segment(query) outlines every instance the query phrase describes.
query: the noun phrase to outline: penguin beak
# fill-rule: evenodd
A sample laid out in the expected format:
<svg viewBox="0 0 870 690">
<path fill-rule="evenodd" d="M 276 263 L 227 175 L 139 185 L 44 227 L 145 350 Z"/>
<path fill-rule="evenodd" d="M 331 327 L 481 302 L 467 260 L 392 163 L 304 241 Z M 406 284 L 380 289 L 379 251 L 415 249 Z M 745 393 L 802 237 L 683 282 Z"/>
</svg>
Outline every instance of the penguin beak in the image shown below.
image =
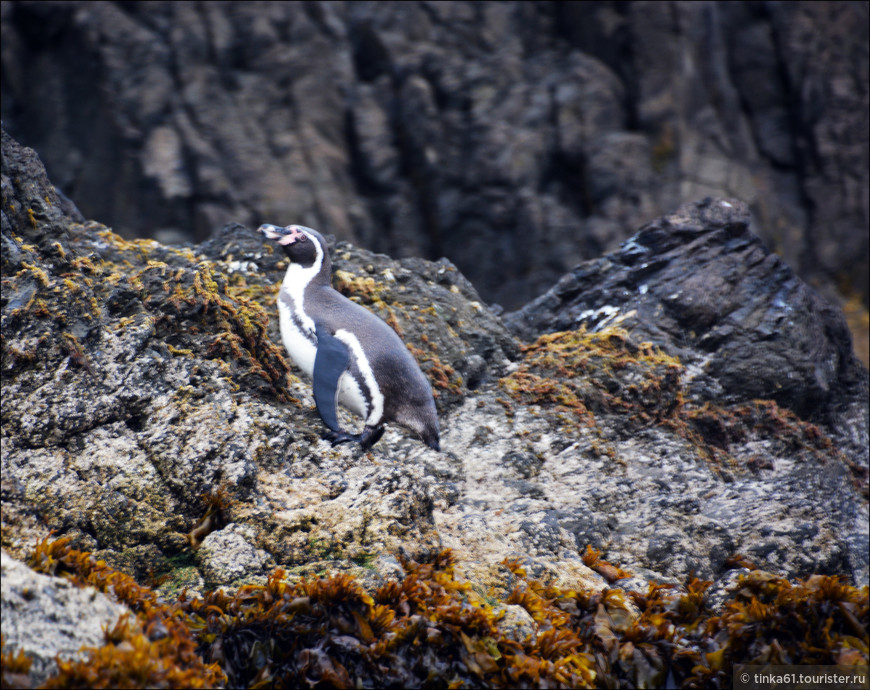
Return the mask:
<svg viewBox="0 0 870 690">
<path fill-rule="evenodd" d="M 274 225 L 270 224 L 262 224 L 258 229 L 258 231 L 264 234 L 269 239 L 277 240 L 284 235 L 284 229 Z"/>
<path fill-rule="evenodd" d="M 307 235 L 302 232 L 302 226 L 292 225 L 281 227 L 270 224 L 263 224 L 257 229 L 269 239 L 273 240 L 277 240 L 279 244 L 286 246 L 294 243 L 298 241 L 303 242 L 307 240 Z"/>
</svg>

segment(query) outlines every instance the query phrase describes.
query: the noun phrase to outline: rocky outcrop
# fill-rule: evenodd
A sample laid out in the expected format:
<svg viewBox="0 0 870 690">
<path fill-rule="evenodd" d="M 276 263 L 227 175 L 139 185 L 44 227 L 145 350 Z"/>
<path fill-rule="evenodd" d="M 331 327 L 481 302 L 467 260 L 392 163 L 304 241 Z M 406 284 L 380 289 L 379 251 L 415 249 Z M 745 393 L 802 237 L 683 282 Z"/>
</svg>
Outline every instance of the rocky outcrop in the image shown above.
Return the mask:
<svg viewBox="0 0 870 690">
<path fill-rule="evenodd" d="M 850 452 L 867 465 L 867 440 L 863 412 L 867 394 L 867 371 L 854 356 L 850 333 L 841 312 L 804 283 L 750 231 L 751 219 L 746 205 L 738 201 L 708 199 L 685 207 L 646 225 L 616 252 L 577 266 L 545 294 L 504 318 L 507 325 L 520 337 L 530 341 L 542 333 L 585 327 L 596 331 L 616 322 L 639 338 L 649 340 L 678 358 L 692 373 L 686 391 L 694 401 L 746 402 L 757 399 L 773 400 L 804 418 L 835 427 L 844 433 Z"/>
<path fill-rule="evenodd" d="M 21 687 L 33 687 L 57 672 L 56 658 L 67 659 L 76 658 L 82 646 L 101 646 L 105 638 L 105 631 L 113 628 L 121 616 L 133 617 L 128 608 L 113 601 L 104 594 L 79 588 L 66 579 L 39 574 L 3 551 L 2 558 L 2 600 L 4 645 L 12 649 L 25 649 L 32 660 L 29 679 L 31 685 L 22 683 Z"/>
<path fill-rule="evenodd" d="M 751 235 L 742 203 L 707 199 L 647 225 L 619 251 L 577 268 L 539 302 L 506 318 L 526 342 L 517 340 L 451 263 L 381 256 L 338 241 L 333 247 L 336 288 L 373 310 L 400 332 L 436 390 L 444 452 L 438 453 L 394 428 L 370 451 L 324 443 L 308 382 L 297 377 L 278 344 L 273 304 L 284 261 L 242 225 L 230 225 L 209 242 L 188 249 L 122 239 L 104 226 L 65 214 L 37 156 L 3 133 L 2 482 L 4 547 L 20 558 L 50 529 L 141 580 L 167 574 L 159 589 L 168 596 L 184 585 L 195 591 L 262 580 L 279 564 L 294 577 L 331 570 L 349 571 L 369 587 L 401 575 L 396 554 L 420 555 L 451 546 L 459 574 L 481 588 L 505 588 L 504 558 L 518 559 L 529 573 L 572 589 L 604 592 L 611 586 L 645 592 L 650 581 L 683 584 L 691 572 L 714 582 L 714 593 L 734 587 L 733 571 L 749 562 L 787 577 L 841 573 L 859 584 L 867 579 L 867 371 L 854 361 L 839 318 Z M 597 565 L 589 546 L 626 570 Z M 789 386 L 775 387 L 775 361 Z"/>
<path fill-rule="evenodd" d="M 124 236 L 203 241 L 231 219 L 252 227 L 265 222 L 299 222 L 394 257 L 449 257 L 489 300 L 517 309 L 578 262 L 613 250 L 641 224 L 690 200 L 710 195 L 741 198 L 753 209 L 756 232 L 807 281 L 861 293 L 867 304 L 868 256 L 868 4 L 848 2 L 762 3 L 356 2 L 222 3 L 4 2 L 2 11 L 3 121 L 14 135 L 40 152 L 57 184 L 91 217 L 110 223 Z"/>
<path fill-rule="evenodd" d="M 263 489 L 279 503 L 250 509 L 281 517 L 271 538 L 282 562 L 306 563 L 311 549 L 320 554 L 347 553 L 347 543 L 337 547 L 335 525 L 352 516 L 363 545 L 379 543 L 427 526 L 414 520 L 418 513 L 431 518 L 431 493 L 417 465 L 401 472 L 391 463 L 361 468 L 353 494 L 343 495 L 352 475 L 341 467 L 351 456 L 345 448 L 327 453 L 340 463 L 321 477 L 321 461 L 307 450 L 321 429 L 308 386 L 289 371 L 274 320 L 268 320 L 282 271 L 280 260 L 240 225 L 198 248 L 214 256 L 165 247 L 152 241 L 126 242 L 101 225 L 76 223 L 62 216 L 56 196 L 32 150 L 22 149 L 4 133 L 4 264 L 3 316 L 4 466 L 9 468 L 11 504 L 35 506 L 56 527 L 80 533 L 83 546 L 126 552 L 154 545 L 164 557 L 186 547 L 186 534 L 206 508 L 199 496 L 229 485 L 235 498 Z M 432 382 L 442 410 L 466 396 L 469 390 L 504 371 L 517 346 L 502 324 L 482 304 L 471 286 L 448 261 L 435 265 L 411 259 L 399 262 L 341 245 L 335 255 L 337 285 L 379 313 L 405 336 Z M 313 517 L 303 508 L 329 494 L 329 516 Z M 257 476 L 265 463 L 284 468 L 275 476 Z M 376 527 L 369 518 L 382 512 L 390 519 Z M 322 535 L 309 539 L 311 527 L 322 525 Z M 153 551 L 142 554 L 153 568 Z M 232 522 L 232 509 L 222 519 Z"/>
</svg>

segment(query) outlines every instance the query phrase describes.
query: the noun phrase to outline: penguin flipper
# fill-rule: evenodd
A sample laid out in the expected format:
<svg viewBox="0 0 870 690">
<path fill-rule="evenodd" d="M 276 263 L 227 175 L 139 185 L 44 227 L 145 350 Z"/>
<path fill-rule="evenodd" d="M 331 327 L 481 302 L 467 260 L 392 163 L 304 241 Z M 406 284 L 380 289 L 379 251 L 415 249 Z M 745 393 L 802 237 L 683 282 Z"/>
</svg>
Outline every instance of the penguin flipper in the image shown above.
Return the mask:
<svg viewBox="0 0 870 690">
<path fill-rule="evenodd" d="M 313 388 L 315 401 L 319 415 L 326 426 L 335 432 L 343 434 L 337 419 L 337 408 L 338 386 L 340 378 L 347 369 L 350 362 L 350 352 L 347 345 L 329 333 L 325 328 L 318 326 L 316 330 L 317 346 L 313 372 Z"/>
</svg>

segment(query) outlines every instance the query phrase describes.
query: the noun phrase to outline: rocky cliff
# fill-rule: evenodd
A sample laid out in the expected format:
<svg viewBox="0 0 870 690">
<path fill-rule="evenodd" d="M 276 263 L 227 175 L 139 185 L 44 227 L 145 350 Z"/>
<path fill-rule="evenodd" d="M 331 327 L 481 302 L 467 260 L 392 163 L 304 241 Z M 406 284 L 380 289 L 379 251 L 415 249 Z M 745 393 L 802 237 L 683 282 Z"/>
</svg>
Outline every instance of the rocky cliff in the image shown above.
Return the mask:
<svg viewBox="0 0 870 690">
<path fill-rule="evenodd" d="M 2 447 L 3 548 L 21 559 L 50 531 L 142 582 L 153 581 L 162 595 L 263 582 L 277 565 L 296 577 L 325 572 L 351 572 L 363 586 L 373 588 L 404 574 L 398 558 L 425 560 L 445 547 L 453 549 L 458 575 L 484 591 L 508 590 L 505 558 L 539 579 L 572 590 L 645 592 L 652 581 L 686 588 L 690 574 L 710 581 L 709 606 L 721 606 L 748 563 L 784 579 L 829 573 L 861 585 L 867 579 L 868 373 L 854 358 L 842 316 L 804 284 L 751 233 L 747 207 L 737 200 L 705 199 L 647 224 L 616 252 L 577 266 L 540 299 L 501 319 L 486 307 L 473 287 L 449 261 L 395 260 L 338 241 L 333 247 L 335 287 L 373 310 L 400 332 L 434 386 L 443 432 L 440 454 L 393 428 L 371 452 L 323 443 L 309 383 L 287 362 L 277 334 L 274 301 L 285 263 L 250 230 L 231 223 L 207 243 L 183 248 L 123 239 L 107 227 L 66 213 L 37 156 L 3 132 Z M 24 624 L 7 643 L 36 655 Z M 24 605 L 4 588 L 4 617 Z M 623 569 L 599 562 L 596 551 Z M 51 653 L 38 666 L 51 668 Z"/>
<path fill-rule="evenodd" d="M 866 309 L 868 276 L 868 4 L 864 2 L 743 3 L 643 2 L 368 2 L 168 3 L 5 1 L 2 6 L 2 115 L 8 131 L 41 154 L 55 182 L 91 217 L 113 225 L 123 237 L 176 237 L 201 242 L 232 219 L 249 227 L 291 219 L 394 257 L 450 258 L 490 302 L 518 309 L 579 262 L 613 250 L 645 221 L 706 195 L 741 198 L 755 214 L 755 232 L 807 281 L 831 293 L 861 294 Z"/>
</svg>

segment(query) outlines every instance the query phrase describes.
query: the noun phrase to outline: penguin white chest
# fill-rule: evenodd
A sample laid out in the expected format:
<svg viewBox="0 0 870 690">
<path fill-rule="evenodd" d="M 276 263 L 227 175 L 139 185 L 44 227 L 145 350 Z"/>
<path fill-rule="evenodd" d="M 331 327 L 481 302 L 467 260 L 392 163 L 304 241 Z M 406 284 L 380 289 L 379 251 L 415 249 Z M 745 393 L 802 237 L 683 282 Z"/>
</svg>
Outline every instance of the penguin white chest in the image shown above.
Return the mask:
<svg viewBox="0 0 870 690">
<path fill-rule="evenodd" d="M 288 270 L 278 301 L 280 329 L 283 343 L 288 353 L 298 367 L 309 376 L 313 378 L 317 350 L 315 334 L 316 330 L 314 322 L 304 311 L 304 292 L 305 284 L 297 273 Z M 337 393 L 338 402 L 368 422 L 379 421 L 383 413 L 383 400 L 370 367 L 357 338 L 346 330 L 340 329 L 335 336 L 348 346 L 351 360 L 361 376 L 359 381 L 348 369 L 339 379 Z M 368 397 L 363 391 L 363 385 L 367 391 Z"/>
<path fill-rule="evenodd" d="M 320 269 L 320 262 L 311 267 L 305 268 L 292 263 L 286 272 L 278 298 L 279 320 L 282 340 L 288 353 L 297 365 L 309 376 L 313 375 L 316 352 L 315 324 L 313 320 L 305 311 L 304 305 L 305 289 Z"/>
<path fill-rule="evenodd" d="M 283 299 L 279 298 L 278 302 L 279 312 L 279 322 L 282 340 L 285 348 L 295 364 L 309 376 L 313 376 L 314 365 L 316 354 L 316 346 L 303 330 L 303 326 L 297 314 Z"/>
</svg>

